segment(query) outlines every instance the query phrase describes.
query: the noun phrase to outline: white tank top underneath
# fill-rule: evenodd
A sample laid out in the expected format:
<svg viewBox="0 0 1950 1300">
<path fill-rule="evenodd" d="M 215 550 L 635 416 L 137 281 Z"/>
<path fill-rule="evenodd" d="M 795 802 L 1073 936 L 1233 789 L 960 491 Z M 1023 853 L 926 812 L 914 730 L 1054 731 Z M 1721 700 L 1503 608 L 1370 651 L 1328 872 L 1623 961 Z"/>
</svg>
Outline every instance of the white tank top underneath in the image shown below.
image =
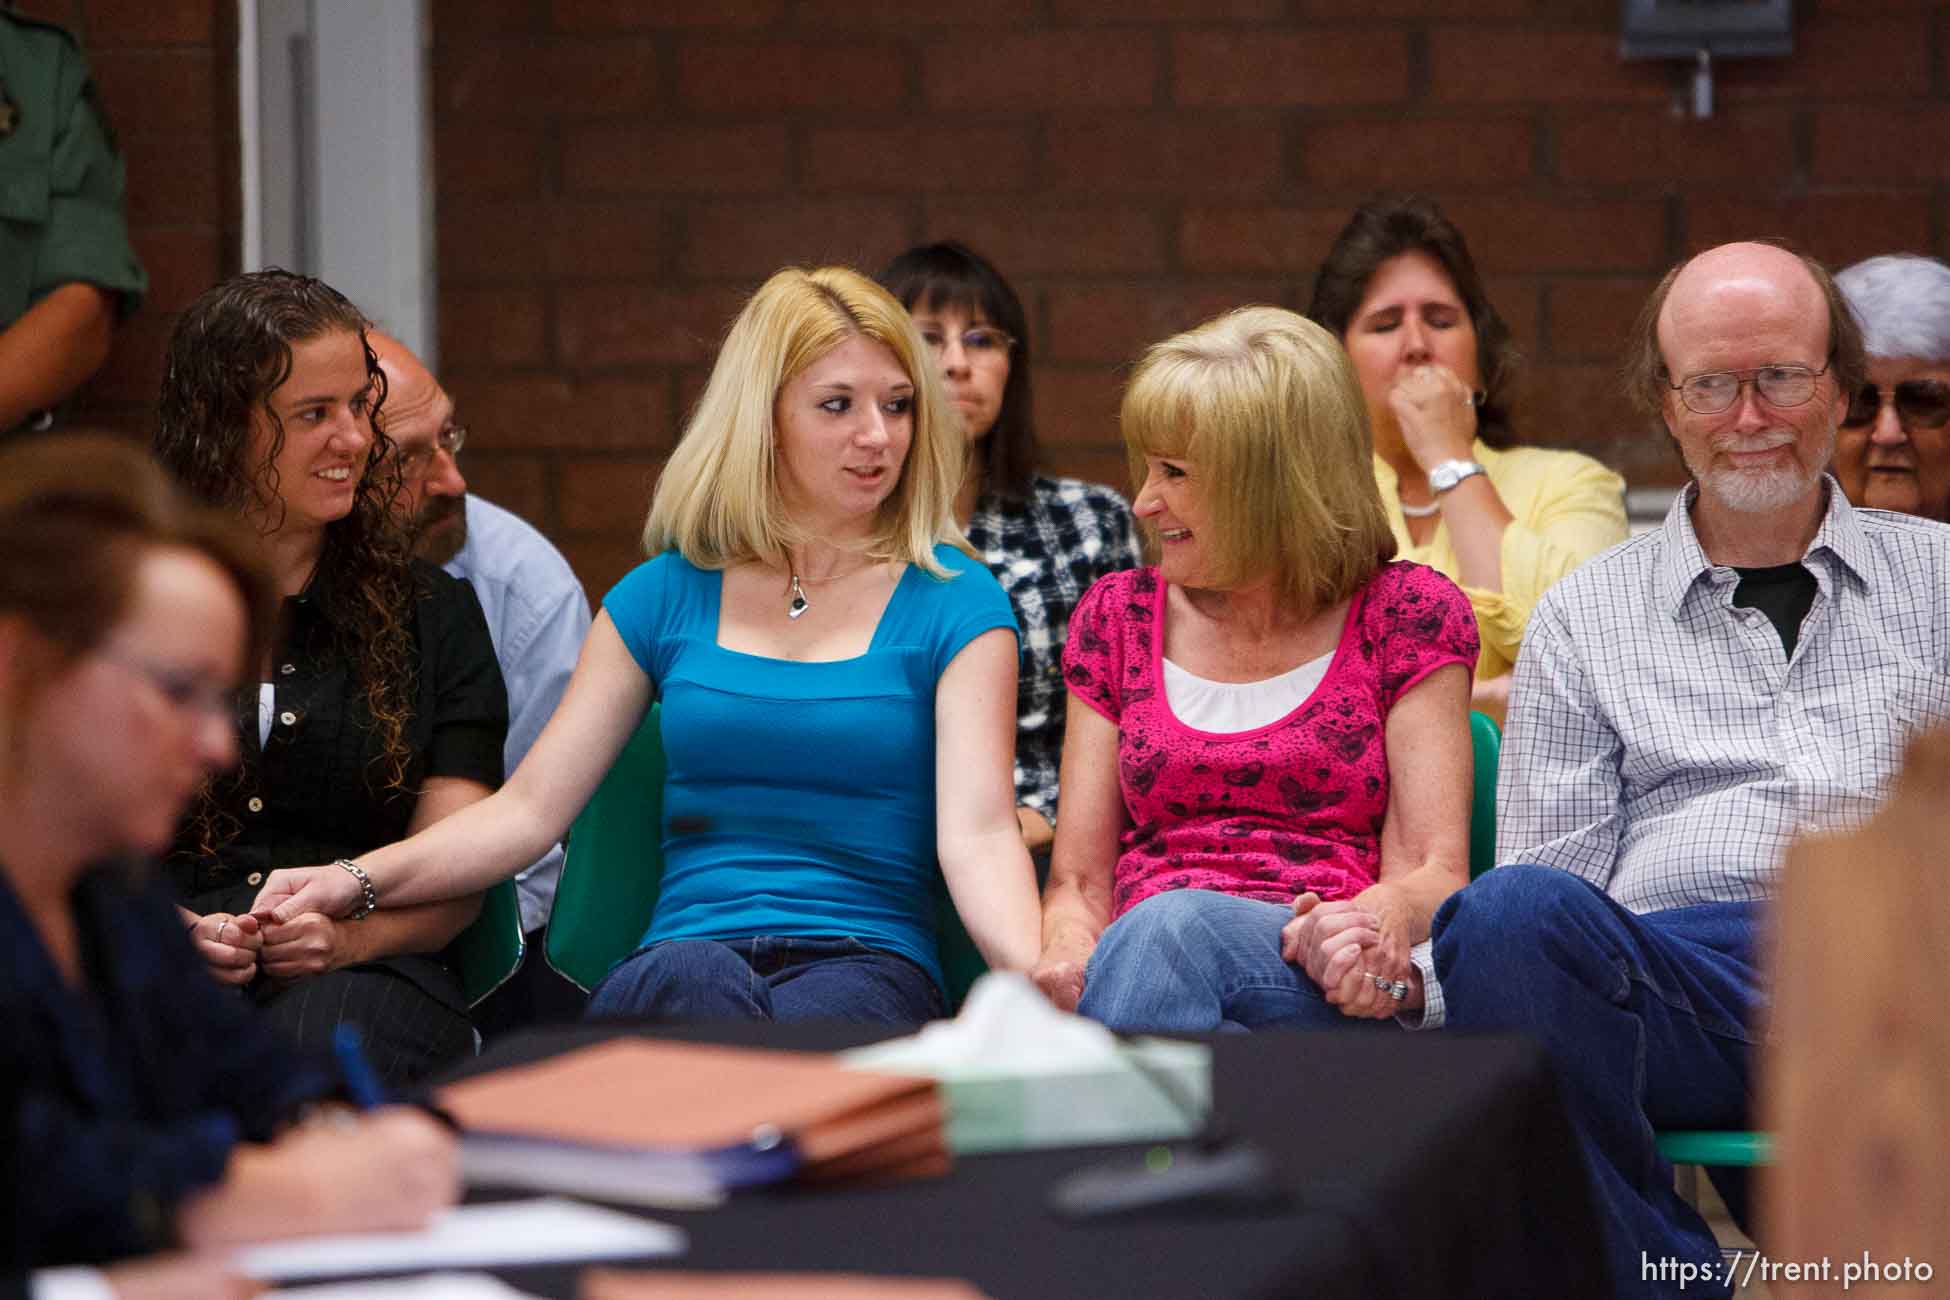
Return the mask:
<svg viewBox="0 0 1950 1300">
<path fill-rule="evenodd" d="M 1220 735 L 1248 731 L 1271 724 L 1288 715 L 1308 698 L 1324 678 L 1333 658 L 1331 652 L 1274 677 L 1246 683 L 1213 682 L 1190 673 L 1166 658 L 1162 664 L 1167 701 L 1173 713 L 1184 725 Z"/>
</svg>

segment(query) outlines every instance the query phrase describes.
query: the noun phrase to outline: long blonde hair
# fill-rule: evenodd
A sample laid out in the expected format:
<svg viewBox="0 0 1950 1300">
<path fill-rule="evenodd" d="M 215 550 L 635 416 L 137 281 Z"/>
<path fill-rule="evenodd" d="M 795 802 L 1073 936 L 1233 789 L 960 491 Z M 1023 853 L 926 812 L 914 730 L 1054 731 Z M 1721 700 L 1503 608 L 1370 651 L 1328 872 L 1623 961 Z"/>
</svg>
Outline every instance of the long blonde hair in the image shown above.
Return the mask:
<svg viewBox="0 0 1950 1300">
<path fill-rule="evenodd" d="M 641 540 L 648 556 L 676 548 L 691 564 L 711 570 L 750 560 L 785 566 L 791 549 L 809 540 L 789 519 L 778 484 L 776 406 L 780 392 L 797 374 L 851 337 L 868 337 L 891 350 L 915 386 L 912 441 L 895 489 L 882 504 L 868 552 L 876 558 L 908 562 L 939 578 L 951 576 L 932 553 L 941 541 L 972 554 L 952 510 L 965 465 L 962 433 L 944 398 L 934 363 L 908 314 L 884 288 L 850 268 L 780 270 L 756 291 L 731 326 L 703 394 L 655 489 Z"/>
<path fill-rule="evenodd" d="M 1272 578 L 1284 599 L 1302 608 L 1324 608 L 1349 597 L 1397 548 L 1375 482 L 1366 405 L 1350 360 L 1332 333 L 1290 311 L 1264 306 L 1241 308 L 1152 346 L 1139 363 L 1122 399 L 1121 424 L 1135 481 L 1143 483 L 1147 456 L 1185 457 L 1196 465 L 1212 520 L 1205 547 L 1212 560 L 1214 585 L 1228 589 Z"/>
</svg>

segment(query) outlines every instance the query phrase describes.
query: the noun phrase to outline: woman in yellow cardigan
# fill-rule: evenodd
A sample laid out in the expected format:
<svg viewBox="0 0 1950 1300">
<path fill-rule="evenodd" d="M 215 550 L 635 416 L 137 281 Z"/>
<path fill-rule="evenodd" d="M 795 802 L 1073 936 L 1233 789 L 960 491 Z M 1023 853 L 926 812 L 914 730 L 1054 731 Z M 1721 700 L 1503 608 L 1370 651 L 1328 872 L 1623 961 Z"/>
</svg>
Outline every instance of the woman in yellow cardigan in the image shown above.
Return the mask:
<svg viewBox="0 0 1950 1300">
<path fill-rule="evenodd" d="M 1397 540 L 1399 558 L 1430 565 L 1460 585 L 1473 603 L 1481 639 L 1473 705 L 1502 720 L 1513 665 L 1531 609 L 1546 588 L 1586 559 L 1627 536 L 1623 479 L 1600 463 L 1579 453 L 1515 445 L 1509 412 L 1517 360 L 1509 329 L 1489 302 L 1461 234 L 1428 199 L 1381 199 L 1359 207 L 1335 241 L 1317 278 L 1308 315 L 1341 338 L 1354 363 L 1367 403 L 1374 440 L 1374 469 Z"/>
</svg>

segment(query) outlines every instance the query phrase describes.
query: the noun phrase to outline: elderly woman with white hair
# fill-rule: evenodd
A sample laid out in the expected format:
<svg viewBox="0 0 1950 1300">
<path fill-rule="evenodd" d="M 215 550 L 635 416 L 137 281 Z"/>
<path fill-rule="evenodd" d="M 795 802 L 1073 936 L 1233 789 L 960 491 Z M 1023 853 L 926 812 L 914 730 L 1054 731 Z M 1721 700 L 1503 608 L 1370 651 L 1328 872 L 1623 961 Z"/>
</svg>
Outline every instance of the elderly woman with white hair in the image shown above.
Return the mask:
<svg viewBox="0 0 1950 1300">
<path fill-rule="evenodd" d="M 1868 359 L 1868 382 L 1852 396 L 1837 437 L 1833 469 L 1851 503 L 1950 521 L 1950 267 L 1935 259 L 1916 255 L 1884 255 L 1861 261 L 1838 274 L 1835 280 L 1861 325 Z"/>
</svg>

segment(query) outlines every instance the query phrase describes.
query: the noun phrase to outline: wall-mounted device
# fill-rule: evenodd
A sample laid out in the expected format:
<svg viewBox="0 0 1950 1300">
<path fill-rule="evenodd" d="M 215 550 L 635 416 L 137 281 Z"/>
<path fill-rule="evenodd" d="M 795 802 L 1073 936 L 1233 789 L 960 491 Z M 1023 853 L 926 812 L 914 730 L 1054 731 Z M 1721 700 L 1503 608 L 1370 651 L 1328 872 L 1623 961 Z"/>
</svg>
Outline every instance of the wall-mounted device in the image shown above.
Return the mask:
<svg viewBox="0 0 1950 1300">
<path fill-rule="evenodd" d="M 1783 57 L 1793 53 L 1793 0 L 1621 0 L 1621 57 L 1628 59 L 1682 59 L 1692 63 L 1691 112 L 1695 118 L 1711 117 L 1713 109 L 1713 63 L 1716 58 Z"/>
</svg>

